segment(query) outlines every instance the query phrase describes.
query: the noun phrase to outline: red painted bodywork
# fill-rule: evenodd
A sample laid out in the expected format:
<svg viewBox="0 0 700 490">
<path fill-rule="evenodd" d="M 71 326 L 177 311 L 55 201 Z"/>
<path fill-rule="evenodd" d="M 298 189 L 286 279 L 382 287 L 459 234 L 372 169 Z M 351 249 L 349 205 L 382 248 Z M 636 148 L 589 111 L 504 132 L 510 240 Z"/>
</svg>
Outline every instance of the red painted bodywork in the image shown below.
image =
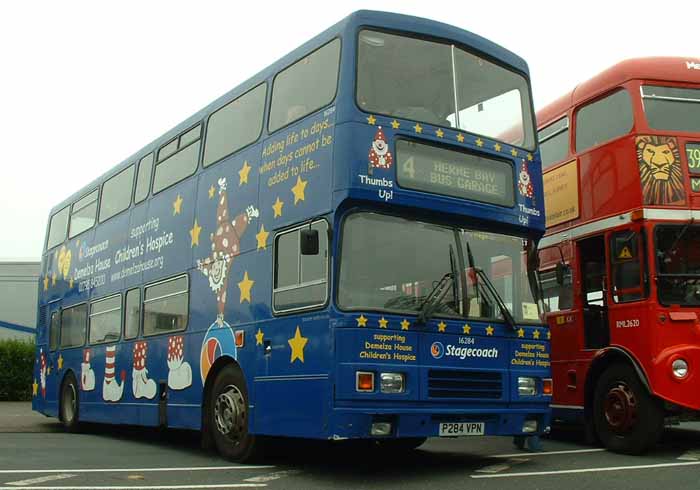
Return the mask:
<svg viewBox="0 0 700 490">
<path fill-rule="evenodd" d="M 608 238 L 612 232 L 627 229 L 645 232 L 647 241 L 645 253 L 648 266 L 649 290 L 646 300 L 616 304 L 612 298 L 610 287 L 606 287 L 610 348 L 622 350 L 638 364 L 654 394 L 666 401 L 688 409 L 700 411 L 700 308 L 661 305 L 658 301 L 655 276 L 654 226 L 670 221 L 676 224 L 688 219 L 690 210 L 700 210 L 700 192 L 692 193 L 684 146 L 686 142 L 700 142 L 700 133 L 653 130 L 648 126 L 643 109 L 640 86 L 646 83 L 685 88 L 700 88 L 700 69 L 688 68 L 688 62 L 700 64 L 700 59 L 686 58 L 644 58 L 621 62 L 580 85 L 538 112 L 538 130 L 567 115 L 569 119 L 569 153 L 566 159 L 546 169 L 545 174 L 574 159 L 578 160 L 579 215 L 577 219 L 551 227 L 541 248 L 541 271 L 551 270 L 563 257 L 573 271 L 573 308 L 547 313 L 551 334 L 554 387 L 553 406 L 583 407 L 587 401 L 585 397 L 588 371 L 595 359 L 606 354 L 607 349 L 585 349 L 582 304 L 582 286 L 576 242 L 587 237 L 605 235 L 608 284 L 612 276 L 609 257 L 610 245 Z M 686 198 L 686 205 L 649 206 L 644 204 L 634 138 L 642 135 L 674 136 L 678 139 Z M 627 89 L 632 99 L 635 124 L 630 133 L 579 153 L 575 153 L 576 112 L 580 108 L 621 88 Z M 682 380 L 675 379 L 671 372 L 671 363 L 681 356 L 691 366 L 688 376 Z M 632 220 L 620 215 L 641 209 L 648 210 L 675 210 L 662 216 Z M 617 321 L 639 320 L 639 326 L 628 328 L 618 327 Z M 561 232 L 571 233 L 572 239 L 561 241 L 552 239 Z"/>
</svg>

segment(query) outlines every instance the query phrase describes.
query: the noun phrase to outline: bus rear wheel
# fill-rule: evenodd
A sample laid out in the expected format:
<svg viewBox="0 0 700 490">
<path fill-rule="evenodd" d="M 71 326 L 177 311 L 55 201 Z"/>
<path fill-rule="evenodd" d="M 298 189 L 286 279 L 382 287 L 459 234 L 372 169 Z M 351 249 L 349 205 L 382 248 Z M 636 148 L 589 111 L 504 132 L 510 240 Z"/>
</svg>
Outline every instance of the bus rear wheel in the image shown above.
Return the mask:
<svg viewBox="0 0 700 490">
<path fill-rule="evenodd" d="M 218 452 L 225 458 L 231 461 L 240 462 L 251 460 L 258 455 L 259 443 L 255 436 L 250 434 L 248 430 L 248 396 L 244 378 L 240 370 L 232 365 L 225 367 L 217 374 L 207 403 L 208 411 L 208 425 Z"/>
<path fill-rule="evenodd" d="M 640 454 L 647 451 L 657 443 L 663 431 L 664 421 L 663 409 L 660 402 L 648 393 L 631 366 L 624 364 L 614 364 L 604 371 L 597 383 L 595 391 L 593 420 L 596 433 L 603 444 L 611 451 L 627 454 Z"/>
<path fill-rule="evenodd" d="M 61 390 L 60 405 L 60 419 L 65 429 L 70 432 L 77 432 L 79 421 L 79 402 L 77 382 L 72 373 L 69 373 L 64 380 Z"/>
</svg>

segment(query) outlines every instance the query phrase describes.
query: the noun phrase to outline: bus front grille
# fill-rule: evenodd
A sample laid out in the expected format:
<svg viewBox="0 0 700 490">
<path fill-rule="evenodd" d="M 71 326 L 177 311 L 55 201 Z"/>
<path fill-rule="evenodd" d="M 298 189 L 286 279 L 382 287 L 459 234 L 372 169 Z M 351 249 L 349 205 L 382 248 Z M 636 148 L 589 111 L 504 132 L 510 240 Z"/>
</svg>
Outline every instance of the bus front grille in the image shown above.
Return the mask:
<svg viewBox="0 0 700 490">
<path fill-rule="evenodd" d="M 498 372 L 447 370 L 430 369 L 428 373 L 428 397 L 433 398 L 485 399 L 501 399 L 503 390 L 503 383 L 502 374 Z"/>
</svg>

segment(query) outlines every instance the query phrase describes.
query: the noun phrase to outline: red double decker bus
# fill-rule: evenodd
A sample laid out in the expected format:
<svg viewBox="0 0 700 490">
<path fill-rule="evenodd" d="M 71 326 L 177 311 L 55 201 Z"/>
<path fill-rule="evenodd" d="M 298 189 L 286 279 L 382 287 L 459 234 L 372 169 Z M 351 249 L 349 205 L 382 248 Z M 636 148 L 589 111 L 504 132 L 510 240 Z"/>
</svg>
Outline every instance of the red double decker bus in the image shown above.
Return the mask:
<svg viewBox="0 0 700 490">
<path fill-rule="evenodd" d="M 553 414 L 556 420 L 584 422 L 588 433 L 614 452 L 641 453 L 655 444 L 667 423 L 699 417 L 700 408 L 700 59 L 672 58 L 647 58 L 624 61 L 590 79 L 538 112 L 538 130 L 544 175 L 547 234 L 540 244 L 540 267 L 552 342 L 552 372 L 554 380 Z"/>
</svg>

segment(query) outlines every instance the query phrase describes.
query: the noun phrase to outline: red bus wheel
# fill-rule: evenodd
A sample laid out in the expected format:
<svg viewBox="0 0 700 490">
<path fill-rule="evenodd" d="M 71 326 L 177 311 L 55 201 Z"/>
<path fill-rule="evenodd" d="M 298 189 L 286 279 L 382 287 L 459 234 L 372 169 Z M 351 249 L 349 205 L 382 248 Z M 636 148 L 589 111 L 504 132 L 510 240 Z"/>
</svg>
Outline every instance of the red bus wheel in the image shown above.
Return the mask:
<svg viewBox="0 0 700 490">
<path fill-rule="evenodd" d="M 664 415 L 661 403 L 650 395 L 639 379 L 634 369 L 627 364 L 614 364 L 605 370 L 596 384 L 593 407 L 594 426 L 599 439 L 609 450 L 627 454 L 639 454 L 648 450 L 657 443 L 663 430 Z"/>
<path fill-rule="evenodd" d="M 248 416 L 248 396 L 244 378 L 240 370 L 232 365 L 225 367 L 217 374 L 207 403 L 208 411 L 208 425 L 218 452 L 225 458 L 231 461 L 238 462 L 249 461 L 257 456 L 260 443 L 255 436 L 249 433 Z"/>
</svg>

